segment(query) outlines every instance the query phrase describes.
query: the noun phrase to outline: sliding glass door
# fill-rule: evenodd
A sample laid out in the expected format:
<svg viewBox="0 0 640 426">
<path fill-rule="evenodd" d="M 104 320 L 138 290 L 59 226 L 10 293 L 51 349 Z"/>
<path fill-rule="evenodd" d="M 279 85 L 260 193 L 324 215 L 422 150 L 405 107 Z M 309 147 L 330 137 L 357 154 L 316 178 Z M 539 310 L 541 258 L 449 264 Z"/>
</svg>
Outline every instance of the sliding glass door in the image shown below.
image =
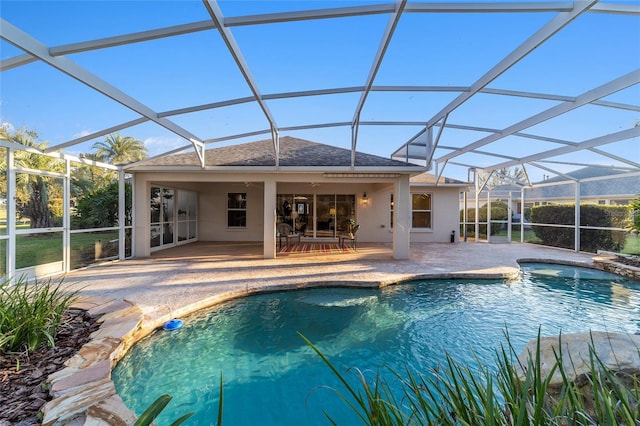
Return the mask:
<svg viewBox="0 0 640 426">
<path fill-rule="evenodd" d="M 355 194 L 277 194 L 277 222 L 290 224 L 297 232 L 302 233 L 304 237 L 323 238 L 335 238 L 341 232 L 347 230 L 347 221 L 355 218 Z"/>
</svg>

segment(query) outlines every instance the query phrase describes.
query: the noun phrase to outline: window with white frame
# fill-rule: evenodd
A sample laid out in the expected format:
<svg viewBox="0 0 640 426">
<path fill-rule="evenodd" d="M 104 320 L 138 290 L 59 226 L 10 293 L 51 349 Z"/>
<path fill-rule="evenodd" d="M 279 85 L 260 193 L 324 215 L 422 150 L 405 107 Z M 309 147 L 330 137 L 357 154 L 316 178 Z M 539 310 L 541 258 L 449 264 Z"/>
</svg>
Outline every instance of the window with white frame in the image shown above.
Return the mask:
<svg viewBox="0 0 640 426">
<path fill-rule="evenodd" d="M 227 200 L 227 226 L 231 228 L 246 228 L 247 224 L 247 218 L 246 193 L 228 193 Z"/>
<path fill-rule="evenodd" d="M 412 203 L 412 229 L 432 229 L 432 193 L 411 193 Z"/>
</svg>

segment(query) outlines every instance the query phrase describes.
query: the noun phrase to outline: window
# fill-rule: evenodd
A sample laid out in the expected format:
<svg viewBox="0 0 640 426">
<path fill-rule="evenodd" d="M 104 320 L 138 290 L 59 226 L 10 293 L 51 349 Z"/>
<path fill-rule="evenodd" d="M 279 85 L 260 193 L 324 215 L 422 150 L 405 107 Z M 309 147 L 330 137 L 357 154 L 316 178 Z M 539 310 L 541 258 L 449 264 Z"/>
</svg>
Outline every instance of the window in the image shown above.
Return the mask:
<svg viewBox="0 0 640 426">
<path fill-rule="evenodd" d="M 390 228 L 393 229 L 393 225 L 394 207 L 394 196 L 392 192 L 390 195 Z"/>
<path fill-rule="evenodd" d="M 432 229 L 432 194 L 428 193 L 412 193 L 412 229 Z"/>
<path fill-rule="evenodd" d="M 237 228 L 246 228 L 246 193 L 228 193 L 227 202 L 227 226 Z"/>
</svg>

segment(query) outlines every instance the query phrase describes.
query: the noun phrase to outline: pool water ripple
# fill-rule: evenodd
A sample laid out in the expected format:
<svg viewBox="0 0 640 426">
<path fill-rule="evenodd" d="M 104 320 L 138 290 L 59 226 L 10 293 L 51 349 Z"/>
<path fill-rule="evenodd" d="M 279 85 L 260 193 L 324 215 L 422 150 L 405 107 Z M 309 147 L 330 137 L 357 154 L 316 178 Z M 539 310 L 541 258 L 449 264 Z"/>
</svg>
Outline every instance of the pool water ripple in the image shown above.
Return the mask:
<svg viewBox="0 0 640 426">
<path fill-rule="evenodd" d="M 518 282 L 441 280 L 414 282 L 379 290 L 361 289 L 319 289 L 258 295 L 226 303 L 187 318 L 182 329 L 175 331 L 160 331 L 137 344 L 114 369 L 113 378 L 120 397 L 138 414 L 159 395 L 167 393 L 174 397 L 157 424 L 165 424 L 188 412 L 196 412 L 187 425 L 213 425 L 217 417 L 220 373 L 224 381 L 224 425 L 329 425 L 321 411 L 326 410 L 341 424 L 353 424 L 354 416 L 329 387 L 339 387 L 339 382 L 297 333 L 305 334 L 343 373 L 355 366 L 370 375 L 378 371 L 390 378 L 387 366 L 402 372 L 407 365 L 425 374 L 442 363 L 446 351 L 463 364 L 475 365 L 475 357 L 493 364 L 495 351 L 505 342 L 505 327 L 517 352 L 541 330 L 542 335 L 600 330 L 630 333 L 640 332 L 640 285 L 609 274 L 578 268 L 532 264 L 523 266 L 522 278 Z"/>
</svg>

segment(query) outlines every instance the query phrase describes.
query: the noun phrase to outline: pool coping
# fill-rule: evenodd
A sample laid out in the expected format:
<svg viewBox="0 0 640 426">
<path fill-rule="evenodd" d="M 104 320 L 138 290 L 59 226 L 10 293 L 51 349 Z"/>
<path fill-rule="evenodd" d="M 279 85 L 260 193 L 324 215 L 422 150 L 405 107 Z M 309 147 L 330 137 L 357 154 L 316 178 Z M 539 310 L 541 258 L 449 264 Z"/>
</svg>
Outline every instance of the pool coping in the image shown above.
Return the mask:
<svg viewBox="0 0 640 426">
<path fill-rule="evenodd" d="M 43 406 L 43 425 L 73 425 L 106 423 L 125 426 L 134 423 L 137 417 L 126 405 L 117 393 L 111 377 L 112 369 L 134 344 L 159 328 L 170 319 L 185 316 L 227 301 L 256 294 L 326 287 L 381 288 L 410 281 L 425 279 L 433 280 L 444 279 L 492 279 L 513 280 L 520 276 L 521 268 L 507 267 L 500 272 L 453 272 L 414 274 L 397 279 L 370 281 L 322 280 L 293 284 L 275 285 L 260 287 L 250 287 L 240 290 L 225 291 L 173 310 L 169 313 L 151 317 L 144 314 L 142 309 L 132 302 L 125 299 L 109 299 L 93 296 L 81 296 L 72 307 L 85 310 L 100 323 L 99 329 L 90 335 L 90 340 L 71 358 L 64 363 L 65 367 L 49 376 L 50 393 L 54 398 Z M 600 269 L 595 263 L 545 258 L 521 258 L 516 263 L 549 263 Z"/>
</svg>

